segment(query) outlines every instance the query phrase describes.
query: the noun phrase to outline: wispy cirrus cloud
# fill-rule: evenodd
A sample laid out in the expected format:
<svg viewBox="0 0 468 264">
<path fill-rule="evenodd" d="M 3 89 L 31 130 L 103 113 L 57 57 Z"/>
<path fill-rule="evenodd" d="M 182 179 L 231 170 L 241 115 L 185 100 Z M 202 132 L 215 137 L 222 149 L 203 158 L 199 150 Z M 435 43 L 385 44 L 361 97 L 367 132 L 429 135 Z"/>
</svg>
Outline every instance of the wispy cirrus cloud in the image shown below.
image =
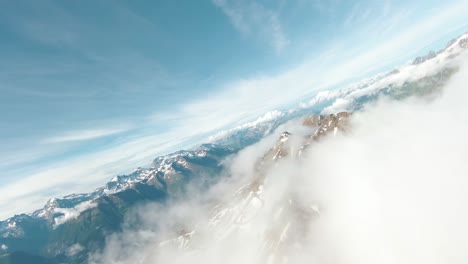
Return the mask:
<svg viewBox="0 0 468 264">
<path fill-rule="evenodd" d="M 130 127 L 122 127 L 118 128 L 111 129 L 108 128 L 92 129 L 69 131 L 59 135 L 48 138 L 42 141 L 45 143 L 61 143 L 77 141 L 91 140 L 94 139 L 104 137 L 121 133 L 130 129 Z"/>
<path fill-rule="evenodd" d="M 232 1 L 228 0 L 213 0 L 213 3 L 222 10 L 224 14 L 228 17 L 235 29 L 245 36 L 255 38 L 261 38 L 261 42 L 266 42 L 274 48 L 276 52 L 280 52 L 288 45 L 289 41 L 280 21 L 279 13 L 263 5 L 257 1 L 240 1 L 236 0 Z"/>
</svg>

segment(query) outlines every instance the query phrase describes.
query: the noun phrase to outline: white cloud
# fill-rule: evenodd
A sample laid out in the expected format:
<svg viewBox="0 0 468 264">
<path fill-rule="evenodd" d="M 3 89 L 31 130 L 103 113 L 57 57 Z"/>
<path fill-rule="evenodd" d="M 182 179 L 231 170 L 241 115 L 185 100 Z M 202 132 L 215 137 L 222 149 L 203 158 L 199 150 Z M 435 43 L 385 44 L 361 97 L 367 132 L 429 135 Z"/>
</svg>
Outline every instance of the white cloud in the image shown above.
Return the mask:
<svg viewBox="0 0 468 264">
<path fill-rule="evenodd" d="M 242 34 L 249 37 L 258 38 L 265 38 L 262 40 L 272 46 L 277 52 L 281 52 L 288 44 L 289 40 L 287 38 L 280 21 L 278 13 L 266 7 L 257 1 L 227 0 L 213 0 L 213 3 L 220 8 L 229 19 L 233 26 Z"/>
<path fill-rule="evenodd" d="M 56 208 L 54 209 L 54 213 L 58 213 L 62 214 L 54 219 L 55 225 L 56 226 L 60 225 L 70 220 L 75 219 L 83 212 L 89 209 L 93 208 L 97 206 L 97 204 L 92 201 L 87 201 L 79 204 L 72 208 Z"/>
<path fill-rule="evenodd" d="M 233 177 L 210 191 L 205 191 L 189 201 L 166 208 L 148 205 L 135 212 L 129 226 L 138 227 L 110 236 L 105 251 L 91 255 L 90 263 L 227 263 L 312 263 L 365 264 L 385 263 L 414 264 L 467 263 L 468 255 L 464 246 L 468 241 L 467 214 L 465 202 L 468 198 L 468 181 L 466 177 L 468 146 L 468 125 L 465 121 L 468 111 L 466 87 L 468 68 L 466 64 L 444 90 L 441 96 L 430 102 L 413 97 L 405 101 L 381 101 L 371 106 L 366 111 L 354 114 L 348 132 L 316 142 L 301 159 L 295 159 L 292 155 L 266 170 L 266 179 L 260 188 L 253 188 L 244 195 L 237 185 L 252 181 L 260 174 L 255 169 L 255 163 L 272 143 L 271 137 L 241 152 L 229 165 Z M 212 200 L 220 201 L 220 207 L 212 211 Z M 177 239 L 169 240 L 171 233 Z"/>
<path fill-rule="evenodd" d="M 67 252 L 67 256 L 71 256 L 75 255 L 80 252 L 84 250 L 84 248 L 81 244 L 77 243 L 75 244 L 74 244 L 68 248 Z"/>
<path fill-rule="evenodd" d="M 3 243 L 0 247 L 0 249 L 6 251 L 8 248 L 8 246 L 4 244 Z"/>
<path fill-rule="evenodd" d="M 109 129 L 94 129 L 78 130 L 66 132 L 60 135 L 54 136 L 43 140 L 44 143 L 60 143 L 78 141 L 90 140 L 94 139 L 108 136 L 118 134 L 128 130 L 130 128 L 123 128 Z"/>
</svg>

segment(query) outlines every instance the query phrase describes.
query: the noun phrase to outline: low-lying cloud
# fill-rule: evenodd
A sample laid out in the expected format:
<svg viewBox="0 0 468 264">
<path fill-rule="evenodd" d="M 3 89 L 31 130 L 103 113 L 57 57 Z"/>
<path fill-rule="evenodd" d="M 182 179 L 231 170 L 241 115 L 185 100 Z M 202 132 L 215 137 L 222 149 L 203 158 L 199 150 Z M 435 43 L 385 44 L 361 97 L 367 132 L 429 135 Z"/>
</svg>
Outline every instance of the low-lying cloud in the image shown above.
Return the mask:
<svg viewBox="0 0 468 264">
<path fill-rule="evenodd" d="M 468 124 L 467 83 L 468 69 L 465 65 L 452 79 L 437 99 L 410 98 L 404 101 L 381 100 L 352 116 L 349 132 L 329 137 L 315 143 L 301 156 L 290 155 L 258 172 L 258 160 L 275 142 L 275 138 L 270 137 L 243 151 L 227 163 L 231 177 L 205 192 L 192 194 L 193 199 L 167 207 L 159 205 L 147 205 L 129 216 L 123 232 L 109 236 L 105 250 L 91 255 L 90 263 L 305 263 L 368 264 L 381 263 L 416 264 L 467 263 L 468 217 L 465 204 L 468 199 L 467 161 L 468 151 Z M 291 123 L 280 129 L 291 130 L 293 139 L 304 133 Z M 291 140 L 290 147 L 297 151 L 301 140 Z"/>
</svg>

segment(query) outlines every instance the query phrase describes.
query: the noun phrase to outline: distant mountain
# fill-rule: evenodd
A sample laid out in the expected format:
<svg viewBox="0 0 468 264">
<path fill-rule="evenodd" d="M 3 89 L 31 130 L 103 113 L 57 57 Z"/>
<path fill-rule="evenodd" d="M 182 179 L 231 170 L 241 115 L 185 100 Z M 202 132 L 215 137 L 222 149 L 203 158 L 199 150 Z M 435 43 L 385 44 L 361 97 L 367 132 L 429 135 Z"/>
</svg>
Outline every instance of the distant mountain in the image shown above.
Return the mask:
<svg viewBox="0 0 468 264">
<path fill-rule="evenodd" d="M 458 69 L 457 59 L 468 49 L 468 33 L 448 43 L 445 49 L 416 58 L 413 63 L 398 68 L 386 74 L 381 74 L 339 90 L 318 92 L 310 101 L 302 103 L 298 108 L 282 111 L 274 111 L 255 121 L 221 133 L 211 138 L 211 142 L 189 150 L 180 151 L 156 158 L 150 168 L 138 168 L 132 174 L 116 176 L 103 186 L 90 193 L 82 194 L 74 194 L 60 198 L 50 199 L 43 208 L 29 214 L 16 215 L 0 223 L 0 263 L 29 263 L 23 261 L 27 260 L 31 263 L 87 263 L 88 254 L 104 247 L 107 235 L 120 231 L 127 212 L 136 205 L 147 202 L 158 202 L 163 204 L 170 200 L 187 199 L 185 190 L 194 184 L 203 190 L 224 176 L 222 161 L 249 145 L 258 141 L 286 122 L 296 118 L 306 118 L 303 124 L 317 128 L 307 139 L 300 151 L 304 151 L 315 141 L 328 134 L 345 129 L 344 122 L 348 117 L 347 113 L 356 111 L 383 95 L 397 100 L 415 95 L 430 98 L 440 92 L 443 86 Z M 260 170 L 270 162 L 291 154 L 290 150 L 286 147 L 290 133 L 281 134 L 277 145 L 272 148 L 258 164 Z M 244 191 L 252 197 L 258 194 L 261 178 L 250 186 Z M 236 216 L 231 214 L 232 220 L 227 220 L 225 215 L 220 221 L 233 221 Z M 239 199 L 247 199 L 248 195 L 242 194 Z M 319 211 L 309 211 L 311 217 Z M 192 236 L 182 238 L 187 239 Z"/>
</svg>

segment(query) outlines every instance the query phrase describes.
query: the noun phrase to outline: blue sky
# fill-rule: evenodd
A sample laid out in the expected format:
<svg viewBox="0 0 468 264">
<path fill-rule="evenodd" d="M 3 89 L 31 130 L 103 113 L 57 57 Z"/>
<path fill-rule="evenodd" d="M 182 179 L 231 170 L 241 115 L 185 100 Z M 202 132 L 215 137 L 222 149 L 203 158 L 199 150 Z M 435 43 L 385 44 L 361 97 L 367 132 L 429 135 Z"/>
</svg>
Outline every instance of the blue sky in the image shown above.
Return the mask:
<svg viewBox="0 0 468 264">
<path fill-rule="evenodd" d="M 419 1 L 269 0 L 132 1 L 106 0 L 58 1 L 38 0 L 0 0 L 0 194 L 0 218 L 38 208 L 49 198 L 75 192 L 87 192 L 100 185 L 115 174 L 128 172 L 133 168 L 147 164 L 156 156 L 204 141 L 214 133 L 255 119 L 272 110 L 299 103 L 318 90 L 329 89 L 387 70 L 431 49 L 442 48 L 447 41 L 468 29 L 466 15 L 468 1 Z"/>
</svg>

